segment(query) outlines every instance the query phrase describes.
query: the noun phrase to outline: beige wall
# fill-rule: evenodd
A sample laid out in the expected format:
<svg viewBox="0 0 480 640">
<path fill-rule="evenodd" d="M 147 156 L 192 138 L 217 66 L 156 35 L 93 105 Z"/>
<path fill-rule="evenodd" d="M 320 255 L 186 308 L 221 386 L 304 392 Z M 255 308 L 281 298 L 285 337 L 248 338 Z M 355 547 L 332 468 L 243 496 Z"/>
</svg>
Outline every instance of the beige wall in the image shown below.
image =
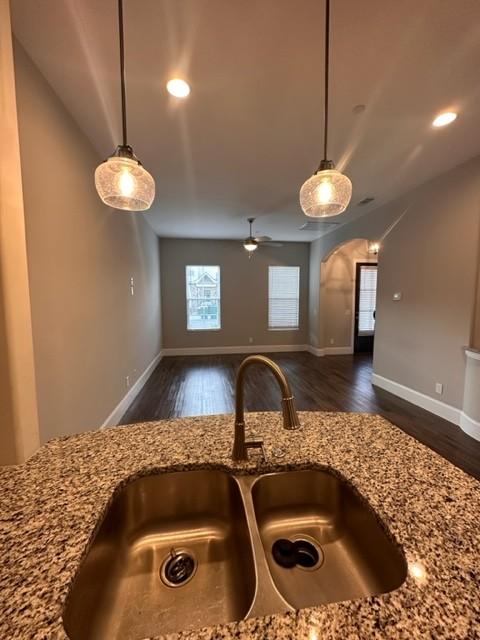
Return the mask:
<svg viewBox="0 0 480 640">
<path fill-rule="evenodd" d="M 125 377 L 133 383 L 157 354 L 160 348 L 159 256 L 157 238 L 142 215 L 109 210 L 100 202 L 94 187 L 94 169 L 100 160 L 87 140 L 21 47 L 16 44 L 15 55 L 20 140 L 32 309 L 34 346 L 41 436 L 43 441 L 55 436 L 70 434 L 100 426 L 127 391 Z M 130 277 L 135 280 L 135 296 L 130 295 Z"/>
<path fill-rule="evenodd" d="M 412 193 L 411 208 L 406 216 L 390 235 L 382 250 L 379 273 L 377 301 L 377 321 L 374 360 L 374 370 L 378 374 L 441 400 L 460 409 L 463 401 L 465 368 L 465 355 L 462 348 L 470 343 L 474 310 L 480 214 L 480 157 L 434 180 Z M 443 382 L 444 392 L 441 397 L 434 393 L 435 382 Z M 402 292 L 403 299 L 399 302 L 392 301 L 393 292 Z"/>
<path fill-rule="evenodd" d="M 350 237 L 378 238 L 409 206 L 408 212 L 386 238 L 379 257 L 376 336 L 374 358 L 375 373 L 456 407 L 462 407 L 465 367 L 463 347 L 470 342 L 474 323 L 474 308 L 479 246 L 480 200 L 480 158 L 475 158 L 466 163 L 406 194 L 396 201 L 317 241 L 314 249 L 318 257 L 327 255 L 333 248 Z M 444 383 L 444 393 L 440 396 L 434 393 L 435 382 Z M 403 300 L 395 303 L 392 298 L 394 292 L 402 292 Z"/>
<path fill-rule="evenodd" d="M 480 349 L 480 278 L 478 278 L 477 288 L 476 305 L 476 310 L 474 324 L 472 333 L 472 337 L 471 346 L 477 349 Z"/>
<path fill-rule="evenodd" d="M 322 317 L 322 340 L 320 346 L 329 347 L 352 347 L 352 325 L 354 313 L 354 294 L 357 262 L 376 262 L 368 253 L 368 242 L 364 240 L 353 240 L 339 247 L 321 266 L 320 295 L 321 304 L 319 311 Z"/>
<path fill-rule="evenodd" d="M 168 348 L 183 348 L 262 345 L 279 345 L 306 344 L 308 340 L 308 293 L 309 245 L 305 243 L 285 243 L 281 248 L 262 246 L 250 260 L 239 241 L 161 239 L 161 276 L 163 323 L 163 347 Z M 187 264 L 221 265 L 221 311 L 222 327 L 220 331 L 186 331 L 186 320 L 185 268 Z M 268 265 L 283 265 L 300 266 L 300 329 L 296 331 L 268 331 Z"/>
<path fill-rule="evenodd" d="M 309 344 L 315 348 L 319 348 L 323 346 L 323 338 L 324 334 L 323 323 L 323 316 L 320 312 L 321 267 L 323 255 L 322 251 L 324 246 L 318 241 L 310 244 L 309 261 L 309 299 L 308 306 L 309 328 Z"/>
<path fill-rule="evenodd" d="M 471 346 L 475 348 L 480 350 L 480 252 L 479 250 L 477 269 L 476 299 L 475 306 L 474 319 L 473 323 L 472 330 Z M 480 246 L 480 240 L 479 242 L 479 248 Z"/>
<path fill-rule="evenodd" d="M 15 433 L 11 392 L 9 361 L 7 329 L 5 319 L 5 314 L 3 306 L 3 286 L 0 290 L 0 465 L 19 463 L 15 438 Z"/>
<path fill-rule="evenodd" d="M 35 451 L 39 443 L 31 317 L 22 190 L 12 43 L 8 0 L 0 0 L 0 135 L 2 142 L 2 152 L 0 156 L 0 465 L 22 462 Z"/>
</svg>

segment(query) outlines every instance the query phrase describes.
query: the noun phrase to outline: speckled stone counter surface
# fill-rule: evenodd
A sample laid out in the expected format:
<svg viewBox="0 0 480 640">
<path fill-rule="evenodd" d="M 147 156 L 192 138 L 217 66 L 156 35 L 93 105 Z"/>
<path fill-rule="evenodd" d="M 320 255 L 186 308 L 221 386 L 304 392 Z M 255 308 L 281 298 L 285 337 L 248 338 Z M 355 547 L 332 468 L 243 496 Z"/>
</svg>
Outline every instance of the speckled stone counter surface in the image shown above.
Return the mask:
<svg viewBox="0 0 480 640">
<path fill-rule="evenodd" d="M 370 503 L 395 538 L 402 544 L 409 563 L 419 563 L 426 571 L 421 579 L 411 572 L 400 589 L 384 595 L 307 609 L 294 613 L 252 619 L 168 637 L 186 639 L 338 640 L 386 638 L 405 639 L 480 639 L 480 483 L 378 416 L 363 414 L 300 412 L 302 429 L 294 432 L 282 430 L 280 413 L 248 414 L 248 424 L 264 437 L 269 461 L 256 466 L 264 472 L 290 467 L 324 467 L 334 469 L 352 483 Z M 26 465 L 0 469 L 0 640 L 66 639 L 61 617 L 68 589 L 97 524 L 118 485 L 138 475 L 191 468 L 253 469 L 254 463 L 234 464 L 230 458 L 233 435 L 232 415 L 172 420 L 90 432 L 49 442 Z M 289 452 L 283 463 L 272 456 L 274 447 L 284 447 Z"/>
</svg>

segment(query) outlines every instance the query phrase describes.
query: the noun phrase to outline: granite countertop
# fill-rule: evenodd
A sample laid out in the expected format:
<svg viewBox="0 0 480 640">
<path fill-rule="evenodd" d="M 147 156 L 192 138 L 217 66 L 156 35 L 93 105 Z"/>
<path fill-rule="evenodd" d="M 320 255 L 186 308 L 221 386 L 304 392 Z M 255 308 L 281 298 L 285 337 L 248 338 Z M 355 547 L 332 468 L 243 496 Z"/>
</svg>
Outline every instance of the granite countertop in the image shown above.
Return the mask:
<svg viewBox="0 0 480 640">
<path fill-rule="evenodd" d="M 264 437 L 269 462 L 258 465 L 261 473 L 286 467 L 332 467 L 357 487 L 404 549 L 409 565 L 424 567 L 425 575 L 419 578 L 412 570 L 401 588 L 384 595 L 337 603 L 169 636 L 181 640 L 245 639 L 272 640 L 434 639 L 480 639 L 480 483 L 378 416 L 364 414 L 301 412 L 302 430 L 283 431 L 280 413 L 247 414 L 248 424 Z M 108 504 L 116 487 L 128 478 L 162 471 L 204 467 L 238 470 L 252 469 L 253 463 L 232 464 L 230 453 L 233 440 L 233 416 L 194 417 L 93 431 L 47 443 L 26 464 L 0 469 L 0 639 L 5 640 L 67 639 L 60 619 L 67 592 L 97 523 Z M 276 446 L 289 451 L 283 463 L 270 455 Z"/>
</svg>

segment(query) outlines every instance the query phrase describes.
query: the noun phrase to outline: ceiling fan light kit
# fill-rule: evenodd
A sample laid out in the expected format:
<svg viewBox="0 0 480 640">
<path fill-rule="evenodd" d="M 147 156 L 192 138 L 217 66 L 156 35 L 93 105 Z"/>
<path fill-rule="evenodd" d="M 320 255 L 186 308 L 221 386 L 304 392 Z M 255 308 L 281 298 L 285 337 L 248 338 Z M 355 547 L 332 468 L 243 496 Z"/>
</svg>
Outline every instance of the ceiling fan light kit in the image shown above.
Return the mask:
<svg viewBox="0 0 480 640">
<path fill-rule="evenodd" d="M 253 237 L 252 229 L 252 225 L 255 219 L 256 218 L 248 218 L 247 220 L 249 224 L 249 236 L 244 240 L 243 245 L 245 249 L 249 254 L 250 258 L 252 254 L 258 247 L 258 240 Z"/>
<path fill-rule="evenodd" d="M 244 239 L 243 244 L 244 249 L 248 252 L 250 258 L 253 252 L 257 250 L 261 244 L 265 244 L 274 247 L 283 246 L 282 243 L 273 242 L 271 237 L 267 236 L 259 236 L 255 237 L 253 234 L 252 226 L 256 218 L 248 218 L 247 221 L 249 224 L 249 235 Z"/>
<path fill-rule="evenodd" d="M 316 173 L 306 180 L 300 190 L 300 204 L 303 211 L 308 217 L 326 217 L 338 215 L 346 209 L 350 201 L 352 193 L 352 183 L 348 177 L 335 169 L 334 163 L 327 159 L 328 125 L 329 91 L 329 46 L 330 24 L 330 0 L 326 0 L 325 27 L 325 68 L 324 133 L 324 157 Z"/>
<path fill-rule="evenodd" d="M 244 248 L 250 253 L 254 251 L 258 248 L 258 242 L 253 238 L 246 238 L 244 242 Z"/>
<path fill-rule="evenodd" d="M 127 142 L 126 105 L 124 50 L 123 0 L 118 0 L 119 36 L 121 88 L 122 122 L 123 141 L 109 158 L 97 167 L 95 174 L 95 184 L 99 197 L 106 205 L 120 210 L 133 211 L 144 211 L 149 209 L 154 199 L 155 193 L 155 183 L 153 177 L 142 165 Z"/>
</svg>

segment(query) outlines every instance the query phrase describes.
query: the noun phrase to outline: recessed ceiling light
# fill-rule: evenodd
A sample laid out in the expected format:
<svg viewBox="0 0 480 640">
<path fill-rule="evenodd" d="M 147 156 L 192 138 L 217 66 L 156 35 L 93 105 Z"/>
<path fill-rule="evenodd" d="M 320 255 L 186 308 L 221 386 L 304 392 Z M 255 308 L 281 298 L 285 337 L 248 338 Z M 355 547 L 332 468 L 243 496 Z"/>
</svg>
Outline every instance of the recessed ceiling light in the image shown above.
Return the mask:
<svg viewBox="0 0 480 640">
<path fill-rule="evenodd" d="M 179 78 L 175 78 L 168 81 L 166 87 L 168 92 L 173 96 L 177 98 L 185 98 L 189 95 L 191 90 L 189 84 L 184 80 Z"/>
<path fill-rule="evenodd" d="M 453 112 L 445 112 L 440 114 L 436 117 L 432 123 L 434 127 L 442 127 L 447 125 L 453 122 L 457 117 L 457 113 Z"/>
</svg>

